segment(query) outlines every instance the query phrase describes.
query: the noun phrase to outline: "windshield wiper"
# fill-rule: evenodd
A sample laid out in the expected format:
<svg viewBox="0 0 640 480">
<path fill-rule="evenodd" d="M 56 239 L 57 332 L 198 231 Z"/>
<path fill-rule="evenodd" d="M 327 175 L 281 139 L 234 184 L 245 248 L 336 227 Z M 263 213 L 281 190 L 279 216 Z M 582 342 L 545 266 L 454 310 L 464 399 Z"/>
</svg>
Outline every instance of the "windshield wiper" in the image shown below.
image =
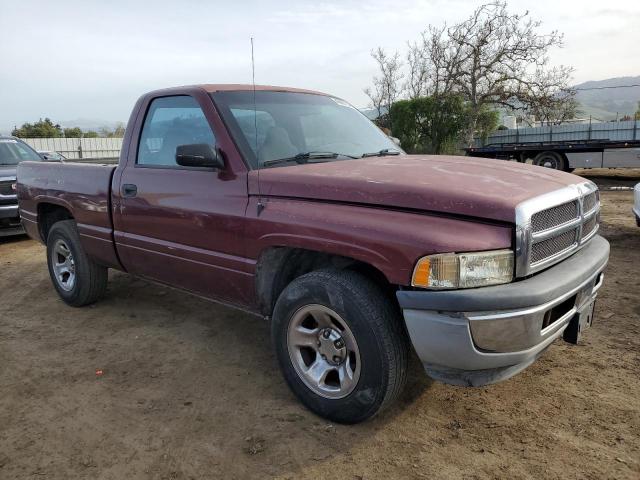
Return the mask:
<svg viewBox="0 0 640 480">
<path fill-rule="evenodd" d="M 400 155 L 401 153 L 400 151 L 396 150 L 391 150 L 387 148 L 383 149 L 376 152 L 363 153 L 361 157 L 362 158 L 377 156 L 396 155 Z"/>
<path fill-rule="evenodd" d="M 354 156 L 346 154 L 333 152 L 319 152 L 315 151 L 311 152 L 300 153 L 294 156 L 276 159 L 268 160 L 262 163 L 262 166 L 269 166 L 278 164 L 283 163 L 291 162 L 295 162 L 299 164 L 307 163 L 311 160 L 318 159 L 325 159 L 336 158 L 340 156 L 351 158 L 359 158 Z"/>
</svg>

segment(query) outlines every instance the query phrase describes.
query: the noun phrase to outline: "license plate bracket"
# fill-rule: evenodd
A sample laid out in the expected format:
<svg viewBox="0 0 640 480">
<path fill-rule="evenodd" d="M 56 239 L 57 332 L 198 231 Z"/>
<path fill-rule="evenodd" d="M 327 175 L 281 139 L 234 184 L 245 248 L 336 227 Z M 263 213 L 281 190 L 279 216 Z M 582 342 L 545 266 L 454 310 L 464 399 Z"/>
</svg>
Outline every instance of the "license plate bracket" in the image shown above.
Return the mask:
<svg viewBox="0 0 640 480">
<path fill-rule="evenodd" d="M 573 344 L 577 344 L 580 342 L 582 334 L 591 326 L 593 322 L 595 302 L 595 298 L 592 298 L 582 306 L 579 309 L 571 320 L 563 335 L 564 340 Z"/>
</svg>

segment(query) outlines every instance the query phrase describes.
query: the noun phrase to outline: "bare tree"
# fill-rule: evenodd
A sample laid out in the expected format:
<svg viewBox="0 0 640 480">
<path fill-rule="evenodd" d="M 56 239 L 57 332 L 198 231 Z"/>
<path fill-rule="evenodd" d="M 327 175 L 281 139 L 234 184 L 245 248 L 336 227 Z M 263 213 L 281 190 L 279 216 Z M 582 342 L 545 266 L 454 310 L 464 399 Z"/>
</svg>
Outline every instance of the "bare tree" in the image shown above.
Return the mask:
<svg viewBox="0 0 640 480">
<path fill-rule="evenodd" d="M 379 47 L 371 52 L 371 56 L 376 60 L 379 70 L 379 76 L 373 77 L 373 88 L 369 87 L 364 90 L 365 94 L 370 98 L 372 105 L 377 111 L 379 118 L 387 113 L 394 102 L 399 99 L 402 91 L 401 81 L 403 77 L 402 69 L 403 65 L 398 51 L 391 55 L 387 54 L 383 48 Z M 390 118 L 388 126 L 390 129 Z"/>
<path fill-rule="evenodd" d="M 384 91 L 381 87 L 378 81 L 374 78 L 373 82 L 374 84 L 373 88 L 371 87 L 366 87 L 363 92 L 369 97 L 370 101 L 370 106 L 376 110 L 377 114 L 377 118 L 381 118 L 386 112 L 385 107 L 385 102 Z"/>
<path fill-rule="evenodd" d="M 453 68 L 457 63 L 457 56 L 460 52 L 451 48 L 447 36 L 447 29 L 446 24 L 440 27 L 429 26 L 422 34 L 419 42 L 408 42 L 407 62 L 408 68 L 408 78 L 405 84 L 405 90 L 409 98 L 413 99 L 424 96 L 445 94 L 452 93 L 453 88 Z"/>
<path fill-rule="evenodd" d="M 521 91 L 517 93 L 523 105 L 522 110 L 531 117 L 541 122 L 542 125 L 555 125 L 563 123 L 575 117 L 578 113 L 579 104 L 576 99 L 576 91 L 566 87 L 567 79 L 571 77 L 572 69 L 561 66 L 548 69 L 537 69 L 521 86 Z"/>
<path fill-rule="evenodd" d="M 534 115 L 546 122 L 561 122 L 576 114 L 577 102 L 568 87 L 572 72 L 571 68 L 562 66 L 550 67 L 548 57 L 550 49 L 562 46 L 562 35 L 556 31 L 540 33 L 541 22 L 531 19 L 528 12 L 521 14 L 509 13 L 505 0 L 494 0 L 477 8 L 468 19 L 452 26 L 428 27 L 417 42 L 409 42 L 406 56 L 407 78 L 401 89 L 399 81 L 403 78 L 403 66 L 398 53 L 387 55 L 381 47 L 371 53 L 377 63 L 381 74 L 373 79 L 373 87 L 365 91 L 381 116 L 403 92 L 411 99 L 427 96 L 461 95 L 468 107 L 468 124 L 465 142 L 471 144 L 478 127 L 490 110 L 500 107 L 518 110 Z"/>
<path fill-rule="evenodd" d="M 505 1 L 495 1 L 478 7 L 468 19 L 447 29 L 441 40 L 443 77 L 440 82 L 443 87 L 461 93 L 470 104 L 470 121 L 467 140 L 471 144 L 479 115 L 488 105 L 520 108 L 530 97 L 532 85 L 538 88 L 546 81 L 552 81 L 556 87 L 566 87 L 568 76 L 563 77 L 564 86 L 557 75 L 548 75 L 548 52 L 550 48 L 562 45 L 562 35 L 555 31 L 545 34 L 538 33 L 541 23 L 530 18 L 528 12 L 521 15 L 509 13 Z"/>
<path fill-rule="evenodd" d="M 432 73 L 431 57 L 428 54 L 428 45 L 423 38 L 422 42 L 408 42 L 408 50 L 406 55 L 406 59 L 408 68 L 408 76 L 404 86 L 405 90 L 410 100 L 426 96 L 430 93 L 430 77 Z"/>
</svg>

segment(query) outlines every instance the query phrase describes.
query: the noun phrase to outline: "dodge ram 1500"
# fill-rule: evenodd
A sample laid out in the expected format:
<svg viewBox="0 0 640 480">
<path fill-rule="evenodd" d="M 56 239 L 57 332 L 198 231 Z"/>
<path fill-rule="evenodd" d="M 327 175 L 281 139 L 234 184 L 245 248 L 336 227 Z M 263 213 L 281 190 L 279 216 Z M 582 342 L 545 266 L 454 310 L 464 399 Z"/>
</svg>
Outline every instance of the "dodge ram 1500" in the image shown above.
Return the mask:
<svg viewBox="0 0 640 480">
<path fill-rule="evenodd" d="M 272 345 L 288 385 L 308 408 L 329 419 L 350 424 L 367 419 L 392 402 L 402 390 L 412 346 L 430 377 L 450 384 L 478 386 L 505 380 L 528 366 L 559 336 L 574 343 L 592 322 L 594 302 L 609 255 L 609 245 L 598 233 L 600 201 L 596 185 L 575 175 L 534 166 L 466 157 L 408 155 L 350 104 L 333 96 L 305 90 L 262 86 L 204 85 L 160 90 L 143 95 L 132 110 L 118 166 L 27 162 L 19 164 L 17 186 L 21 218 L 28 235 L 45 243 L 49 273 L 60 298 L 73 307 L 96 302 L 107 290 L 107 269 L 117 269 L 265 316 L 271 321 Z"/>
</svg>

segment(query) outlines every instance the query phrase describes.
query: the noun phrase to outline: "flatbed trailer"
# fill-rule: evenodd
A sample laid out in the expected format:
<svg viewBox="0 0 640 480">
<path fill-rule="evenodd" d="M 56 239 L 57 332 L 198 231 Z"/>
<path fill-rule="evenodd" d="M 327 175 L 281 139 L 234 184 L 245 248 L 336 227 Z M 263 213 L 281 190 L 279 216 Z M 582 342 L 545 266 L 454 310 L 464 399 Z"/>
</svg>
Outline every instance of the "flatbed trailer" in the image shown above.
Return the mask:
<svg viewBox="0 0 640 480">
<path fill-rule="evenodd" d="M 502 159 L 534 164 L 560 170 L 570 171 L 576 168 L 640 168 L 640 121 L 554 126 L 497 131 L 484 142 L 477 141 L 476 145 L 465 150 L 468 156 Z"/>
</svg>

